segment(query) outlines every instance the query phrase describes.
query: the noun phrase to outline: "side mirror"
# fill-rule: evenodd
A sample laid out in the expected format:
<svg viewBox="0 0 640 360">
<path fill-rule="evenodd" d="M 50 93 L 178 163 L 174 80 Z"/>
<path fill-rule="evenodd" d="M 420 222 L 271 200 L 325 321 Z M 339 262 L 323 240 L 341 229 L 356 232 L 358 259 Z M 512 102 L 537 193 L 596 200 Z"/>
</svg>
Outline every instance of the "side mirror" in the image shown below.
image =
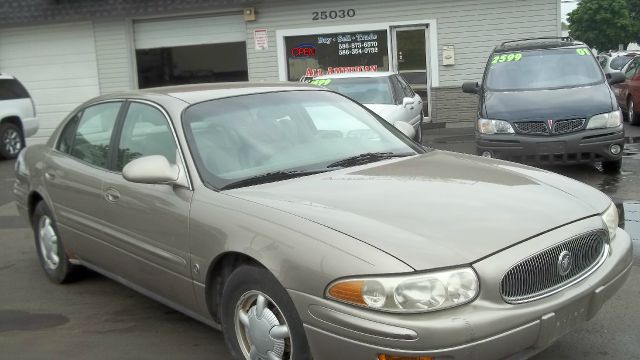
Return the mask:
<svg viewBox="0 0 640 360">
<path fill-rule="evenodd" d="M 479 93 L 479 89 L 480 87 L 478 82 L 464 82 L 462 86 L 462 90 L 464 93 L 477 94 Z"/>
<path fill-rule="evenodd" d="M 411 139 L 415 138 L 416 132 L 412 125 L 402 121 L 397 121 L 393 124 L 396 129 L 397 129 L 405 135 Z"/>
<path fill-rule="evenodd" d="M 404 97 L 403 99 L 402 106 L 406 108 L 408 106 L 413 106 L 415 104 L 415 100 L 412 98 L 408 97 Z"/>
<path fill-rule="evenodd" d="M 180 168 L 176 165 L 171 165 L 165 156 L 157 155 L 151 155 L 138 158 L 128 163 L 123 169 L 122 174 L 125 179 L 131 182 L 137 183 L 154 184 L 176 184 L 180 177 Z"/>
<path fill-rule="evenodd" d="M 612 73 L 606 74 L 606 77 L 609 84 L 612 85 L 623 83 L 627 80 L 624 74 L 620 72 L 614 72 Z"/>
</svg>

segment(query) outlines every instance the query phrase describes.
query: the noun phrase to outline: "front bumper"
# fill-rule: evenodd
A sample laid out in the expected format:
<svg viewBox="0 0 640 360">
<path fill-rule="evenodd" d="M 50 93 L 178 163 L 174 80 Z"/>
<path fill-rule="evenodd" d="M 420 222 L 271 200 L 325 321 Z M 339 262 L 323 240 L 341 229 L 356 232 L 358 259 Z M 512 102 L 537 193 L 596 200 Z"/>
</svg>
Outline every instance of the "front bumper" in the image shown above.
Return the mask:
<svg viewBox="0 0 640 360">
<path fill-rule="evenodd" d="M 610 152 L 610 145 L 617 144 L 624 148 L 624 130 L 622 126 L 617 128 L 585 130 L 562 135 L 544 136 L 513 134 L 486 135 L 476 132 L 476 143 L 479 155 L 485 151 L 490 151 L 493 158 L 528 163 L 578 163 L 619 160 L 622 156 L 622 151 L 615 155 Z"/>
<path fill-rule="evenodd" d="M 289 291 L 302 318 L 309 344 L 315 359 L 329 359 L 375 360 L 380 353 L 401 356 L 431 356 L 437 359 L 489 359 L 510 357 L 523 358 L 531 356 L 549 346 L 558 338 L 579 324 L 594 317 L 604 302 L 611 298 L 624 283 L 630 273 L 632 264 L 632 245 L 628 235 L 619 229 L 616 237 L 611 243 L 608 258 L 599 269 L 582 281 L 558 293 L 539 300 L 517 305 L 511 305 L 504 302 L 498 292 L 498 283 L 506 264 L 512 264 L 514 258 L 525 258 L 532 250 L 557 242 L 558 237 L 569 238 L 568 233 L 591 227 L 600 220 L 594 217 L 557 229 L 473 264 L 481 280 L 481 292 L 478 298 L 472 303 L 452 309 L 423 314 L 389 314 L 357 308 L 291 290 Z"/>
</svg>

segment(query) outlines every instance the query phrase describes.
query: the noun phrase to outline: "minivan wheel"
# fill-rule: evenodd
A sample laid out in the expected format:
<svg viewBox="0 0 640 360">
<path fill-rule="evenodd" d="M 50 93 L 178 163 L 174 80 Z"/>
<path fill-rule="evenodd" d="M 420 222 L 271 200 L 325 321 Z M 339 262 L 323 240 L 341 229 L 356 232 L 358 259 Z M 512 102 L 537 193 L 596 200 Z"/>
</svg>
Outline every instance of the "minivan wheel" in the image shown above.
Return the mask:
<svg viewBox="0 0 640 360">
<path fill-rule="evenodd" d="M 0 157 L 7 159 L 15 159 L 20 151 L 24 146 L 23 134 L 20 128 L 14 124 L 5 122 L 5 123 L 0 124 Z"/>
<path fill-rule="evenodd" d="M 295 309 L 293 302 L 285 290 L 271 273 L 265 269 L 254 266 L 241 266 L 231 274 L 224 287 L 220 308 L 222 328 L 227 345 L 234 359 L 247 360 L 267 359 L 274 360 L 307 360 L 311 358 L 302 323 Z"/>
<path fill-rule="evenodd" d="M 602 168 L 605 173 L 619 173 L 621 169 L 622 162 L 622 158 L 617 160 L 611 161 L 603 161 L 602 164 Z"/>
<path fill-rule="evenodd" d="M 77 266 L 70 263 L 64 248 L 54 219 L 49 209 L 43 200 L 35 208 L 32 219 L 32 224 L 35 236 L 36 248 L 41 266 L 50 280 L 55 283 L 64 283 L 70 281 L 77 270 Z"/>
<path fill-rule="evenodd" d="M 628 120 L 631 125 L 640 125 L 640 118 L 639 114 L 636 113 L 634 108 L 635 104 L 634 105 L 633 99 L 630 98 L 627 105 L 627 114 Z"/>
</svg>

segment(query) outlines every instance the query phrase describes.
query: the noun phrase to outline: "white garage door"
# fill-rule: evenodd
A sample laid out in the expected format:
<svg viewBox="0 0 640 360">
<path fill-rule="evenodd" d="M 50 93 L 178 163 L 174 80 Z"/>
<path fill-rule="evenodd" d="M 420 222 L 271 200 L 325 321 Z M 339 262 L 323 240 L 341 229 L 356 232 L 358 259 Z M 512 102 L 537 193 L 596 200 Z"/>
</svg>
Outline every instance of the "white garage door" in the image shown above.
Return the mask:
<svg viewBox="0 0 640 360">
<path fill-rule="evenodd" d="M 237 42 L 244 42 L 247 36 L 245 23 L 242 15 L 222 15 L 218 16 L 190 17 L 136 21 L 134 25 L 134 39 L 136 49 L 146 49 L 206 44 Z"/>
<path fill-rule="evenodd" d="M 7 29 L 0 30 L 0 72 L 11 74 L 18 78 L 28 90 L 35 101 L 37 114 L 40 121 L 40 129 L 31 142 L 41 142 L 51 134 L 53 130 L 68 113 L 79 104 L 99 94 L 99 87 L 94 37 L 92 24 L 88 22 Z"/>
</svg>

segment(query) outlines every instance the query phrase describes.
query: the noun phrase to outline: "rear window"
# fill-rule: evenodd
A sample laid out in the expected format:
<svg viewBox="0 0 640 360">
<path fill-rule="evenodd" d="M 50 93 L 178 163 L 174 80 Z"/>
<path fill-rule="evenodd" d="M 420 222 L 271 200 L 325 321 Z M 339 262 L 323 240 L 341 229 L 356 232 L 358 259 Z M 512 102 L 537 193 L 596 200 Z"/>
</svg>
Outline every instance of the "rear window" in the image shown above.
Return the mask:
<svg viewBox="0 0 640 360">
<path fill-rule="evenodd" d="M 489 61 L 485 84 L 488 89 L 498 91 L 531 90 L 562 88 L 592 85 L 604 82 L 604 78 L 600 67 L 588 48 L 564 48 L 560 49 L 531 50 L 495 53 Z"/>
<path fill-rule="evenodd" d="M 635 57 L 631 55 L 622 55 L 624 56 L 619 56 L 613 59 L 612 60 L 610 64 L 611 69 L 616 70 L 620 70 L 630 61 Z"/>
<path fill-rule="evenodd" d="M 12 79 L 0 79 L 0 100 L 8 100 L 30 98 L 29 94 L 19 81 Z"/>
<path fill-rule="evenodd" d="M 388 77 L 364 77 L 360 78 L 356 77 L 348 78 L 326 79 L 324 83 L 325 87 L 344 95 L 363 104 L 394 104 L 394 100 L 392 94 L 391 85 Z"/>
</svg>

